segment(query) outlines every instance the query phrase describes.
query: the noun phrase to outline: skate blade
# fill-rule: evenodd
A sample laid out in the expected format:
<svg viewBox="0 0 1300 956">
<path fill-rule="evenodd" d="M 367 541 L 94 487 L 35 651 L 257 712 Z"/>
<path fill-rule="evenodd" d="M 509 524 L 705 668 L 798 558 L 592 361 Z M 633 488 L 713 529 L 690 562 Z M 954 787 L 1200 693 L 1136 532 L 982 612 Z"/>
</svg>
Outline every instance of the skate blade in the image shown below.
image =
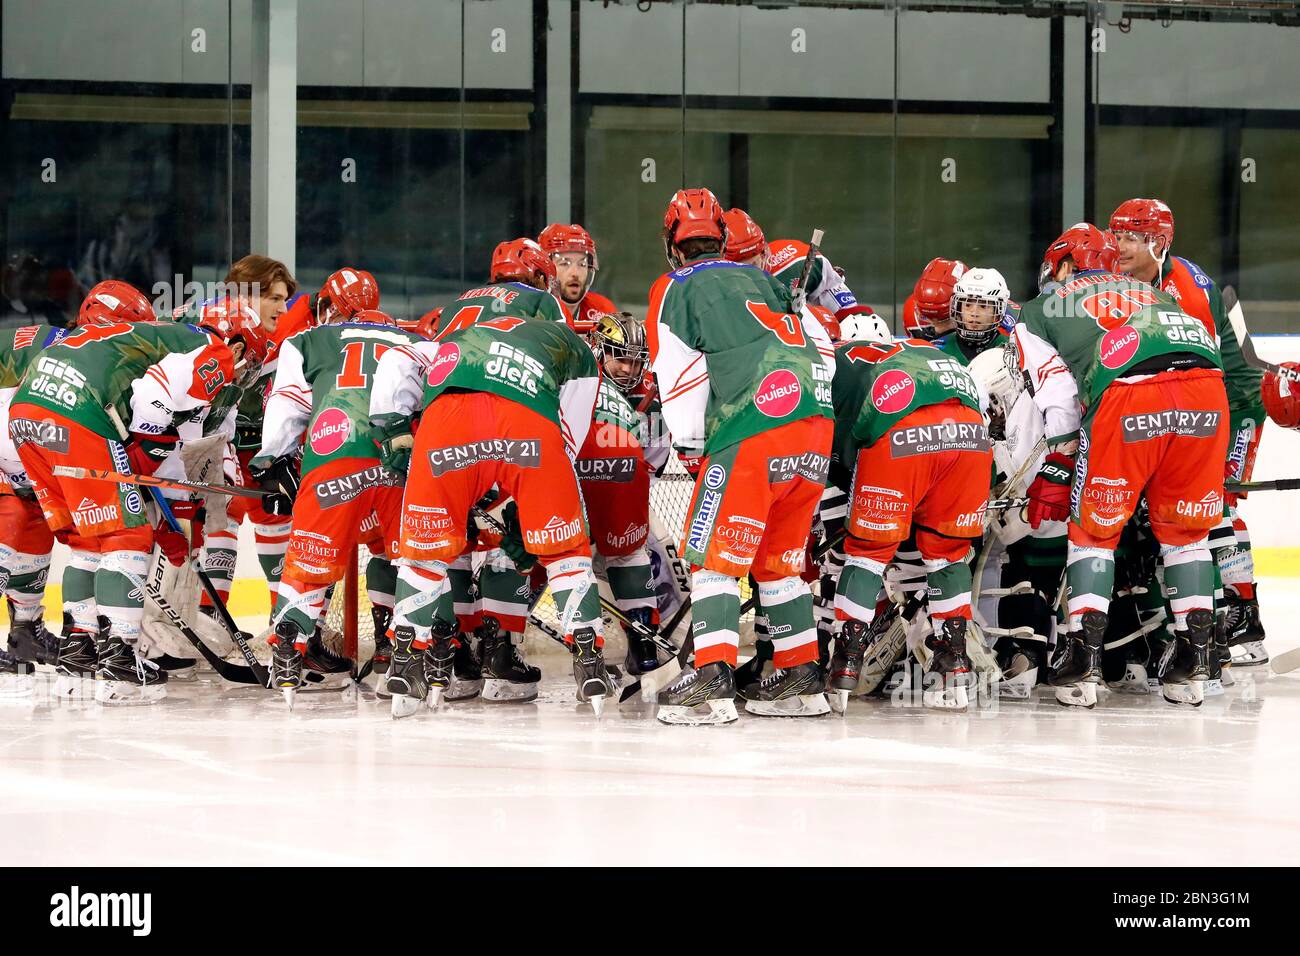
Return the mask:
<svg viewBox="0 0 1300 956">
<path fill-rule="evenodd" d="M 1149 694 L 1150 690 L 1145 668 L 1134 664 L 1129 664 L 1124 675 L 1120 680 L 1107 683 L 1109 688 L 1119 693 L 1145 696 Z"/>
<path fill-rule="evenodd" d="M 351 686 L 353 682 L 349 672 L 339 672 L 327 673 L 315 671 L 306 671 L 303 676 L 305 682 L 297 689 L 304 692 L 339 691 Z M 314 681 L 312 675 L 317 675 Z"/>
<path fill-rule="evenodd" d="M 436 711 L 440 709 L 445 699 L 445 688 L 437 685 L 430 685 L 425 701 L 426 706 L 429 710 Z"/>
<path fill-rule="evenodd" d="M 845 716 L 849 702 L 850 696 L 850 691 L 843 689 L 834 689 L 827 694 L 828 703 L 833 712 L 841 716 Z"/>
<path fill-rule="evenodd" d="M 381 699 L 391 699 L 392 693 L 388 690 L 386 677 L 381 677 L 376 686 L 375 691 L 376 696 Z"/>
<path fill-rule="evenodd" d="M 296 688 L 292 687 L 282 687 L 281 691 L 289 711 L 293 712 L 296 694 Z"/>
<path fill-rule="evenodd" d="M 391 697 L 390 708 L 391 715 L 394 720 L 407 718 L 417 713 L 423 703 L 417 698 L 406 695 L 393 693 Z"/>
<path fill-rule="evenodd" d="M 538 682 L 520 683 L 514 683 L 501 679 L 486 678 L 482 684 L 481 699 L 488 702 L 499 703 L 526 703 L 536 700 L 539 686 Z"/>
<path fill-rule="evenodd" d="M 599 718 L 603 713 L 606 697 L 604 694 L 598 694 L 590 697 L 588 701 L 591 706 L 595 716 Z"/>
<path fill-rule="evenodd" d="M 1011 700 L 1031 700 L 1037 681 L 1037 669 L 1033 668 L 1021 674 L 1001 680 L 997 685 L 999 698 Z"/>
<path fill-rule="evenodd" d="M 1263 643 L 1258 640 L 1231 646 L 1230 651 L 1232 655 L 1232 666 L 1243 667 L 1259 666 L 1268 663 L 1270 659 L 1268 652 L 1264 647 Z"/>
<path fill-rule="evenodd" d="M 746 712 L 758 716 L 783 717 L 811 717 L 822 716 L 830 712 L 831 708 L 825 693 L 818 692 L 814 694 L 797 695 L 770 701 L 751 700 L 746 703 L 745 708 Z"/>
<path fill-rule="evenodd" d="M 444 692 L 443 697 L 447 702 L 454 702 L 472 699 L 478 696 L 482 693 L 485 681 L 481 679 L 475 680 L 463 680 L 454 677 Z"/>
<path fill-rule="evenodd" d="M 80 677 L 69 675 L 59 675 L 54 683 L 53 692 L 55 698 L 67 700 L 80 700 L 94 698 L 94 682 L 92 678 Z"/>
<path fill-rule="evenodd" d="M 35 690 L 35 676 L 31 674 L 6 674 L 0 676 L 0 701 L 19 700 L 31 697 Z"/>
<path fill-rule="evenodd" d="M 1097 685 L 1090 682 L 1055 687 L 1055 698 L 1058 703 L 1065 706 L 1082 707 L 1088 709 L 1095 708 L 1097 701 Z"/>
<path fill-rule="evenodd" d="M 724 725 L 739 720 L 733 699 L 715 699 L 693 707 L 677 705 L 661 705 L 657 708 L 656 719 L 662 723 L 676 725 Z"/>
<path fill-rule="evenodd" d="M 1164 700 L 1172 704 L 1199 707 L 1203 700 L 1204 694 L 1201 682 L 1190 681 L 1184 684 L 1163 684 L 1161 689 Z"/>
<path fill-rule="evenodd" d="M 1202 682 L 1202 692 L 1203 698 L 1222 696 L 1224 693 L 1224 689 L 1222 679 L 1208 679 Z"/>
<path fill-rule="evenodd" d="M 925 707 L 938 710 L 963 711 L 967 709 L 969 703 L 966 686 L 958 685 L 937 690 L 923 690 L 923 703 Z"/>
<path fill-rule="evenodd" d="M 166 698 L 166 687 L 162 685 L 137 685 L 129 682 L 108 680 L 96 680 L 94 684 L 94 699 L 100 704 L 124 705 L 149 704 Z"/>
<path fill-rule="evenodd" d="M 1225 664 L 1221 666 L 1221 683 L 1224 688 L 1230 687 L 1235 685 L 1236 681 L 1232 674 L 1230 665 Z"/>
</svg>

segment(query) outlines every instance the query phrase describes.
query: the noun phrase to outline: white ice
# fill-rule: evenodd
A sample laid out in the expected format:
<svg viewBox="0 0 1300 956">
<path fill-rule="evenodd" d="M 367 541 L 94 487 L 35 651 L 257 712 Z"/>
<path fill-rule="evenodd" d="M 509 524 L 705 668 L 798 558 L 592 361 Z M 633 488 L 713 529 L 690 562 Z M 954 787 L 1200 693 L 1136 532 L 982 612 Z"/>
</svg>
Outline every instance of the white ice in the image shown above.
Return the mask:
<svg viewBox="0 0 1300 956">
<path fill-rule="evenodd" d="M 1193 712 L 1150 699 L 1107 694 L 1094 712 L 1069 711 L 1045 697 L 963 717 L 855 701 L 848 716 L 804 720 L 743 717 L 737 725 L 709 728 L 660 726 L 645 706 L 610 707 L 600 721 L 574 702 L 567 657 L 549 650 L 533 656 L 547 674 L 535 705 L 466 703 L 396 723 L 368 689 L 352 700 L 338 692 L 302 695 L 292 716 L 272 693 L 213 683 L 173 684 L 165 702 L 141 706 L 55 705 L 35 700 L 0 707 L 0 861 L 4 865 L 665 863 L 734 864 L 1282 864 L 1300 859 L 1300 673 L 1277 677 L 1265 667 L 1236 670 L 1238 685 Z M 1300 593 L 1293 578 L 1261 581 L 1263 615 L 1274 654 L 1299 643 Z"/>
</svg>

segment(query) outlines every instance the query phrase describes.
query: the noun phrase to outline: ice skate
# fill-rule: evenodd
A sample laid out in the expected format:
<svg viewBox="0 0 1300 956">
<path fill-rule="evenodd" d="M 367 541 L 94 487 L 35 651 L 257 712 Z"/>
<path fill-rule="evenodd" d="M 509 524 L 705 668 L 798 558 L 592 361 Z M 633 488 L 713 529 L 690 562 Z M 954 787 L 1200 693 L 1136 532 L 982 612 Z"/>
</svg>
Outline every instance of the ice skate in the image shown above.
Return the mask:
<svg viewBox="0 0 1300 956">
<path fill-rule="evenodd" d="M 0 649 L 0 700 L 12 700 L 30 697 L 35 690 L 34 664 L 6 651 Z"/>
<path fill-rule="evenodd" d="M 713 725 L 733 722 L 738 719 L 734 701 L 735 693 L 735 670 L 726 662 L 716 662 L 697 668 L 688 666 L 676 680 L 657 694 L 657 719 L 662 723 L 689 725 Z"/>
<path fill-rule="evenodd" d="M 948 618 L 943 621 L 941 632 L 926 637 L 925 643 L 930 655 L 923 681 L 923 703 L 925 707 L 949 710 L 965 710 L 968 706 L 968 688 L 973 668 L 966 651 L 966 618 Z"/>
<path fill-rule="evenodd" d="M 91 697 L 94 689 L 94 675 L 99 661 L 93 634 L 73 628 L 67 621 L 63 634 L 59 638 L 55 669 L 57 675 L 53 691 L 55 698 L 72 700 Z"/>
<path fill-rule="evenodd" d="M 1224 605 L 1226 610 L 1226 643 L 1230 649 L 1233 665 L 1240 667 L 1260 666 L 1269 662 L 1269 655 L 1264 646 L 1265 633 L 1260 618 L 1258 598 L 1242 599 L 1229 589 L 1226 593 Z"/>
<path fill-rule="evenodd" d="M 834 639 L 835 647 L 830 663 L 828 681 L 828 696 L 832 709 L 841 714 L 845 713 L 851 692 L 856 689 L 861 676 L 869 630 L 865 622 L 850 620 L 845 622 L 839 635 Z"/>
<path fill-rule="evenodd" d="M 814 717 L 829 713 L 831 709 L 825 694 L 826 683 L 819 664 L 813 660 L 787 669 L 777 668 L 759 683 L 757 693 L 746 701 L 745 709 L 749 713 L 762 716 L 791 717 Z"/>
<path fill-rule="evenodd" d="M 658 657 L 658 648 L 654 641 L 646 637 L 639 636 L 631 626 L 624 626 L 627 643 L 627 651 L 625 659 L 625 667 L 628 673 L 639 676 L 657 668 L 660 664 Z M 627 612 L 628 617 L 648 630 L 653 631 L 657 628 L 652 622 L 652 616 L 650 608 L 637 608 Z"/>
<path fill-rule="evenodd" d="M 383 674 L 387 672 L 391 659 L 393 645 L 388 633 L 391 623 L 392 609 L 373 604 L 371 610 L 375 648 L 371 660 L 372 671 L 377 674 Z M 379 681 L 381 687 L 384 681 Z"/>
<path fill-rule="evenodd" d="M 293 710 L 296 694 L 304 683 L 304 655 L 297 648 L 296 642 L 301 633 L 291 621 L 284 619 L 276 627 L 276 642 L 273 646 L 273 651 L 270 684 L 271 688 L 280 690 L 289 710 Z"/>
<path fill-rule="evenodd" d="M 495 619 L 486 617 L 481 633 L 480 652 L 482 675 L 482 700 L 496 702 L 528 702 L 536 699 L 541 676 L 540 669 L 527 664 L 522 658 L 510 634 L 501 632 Z"/>
<path fill-rule="evenodd" d="M 1200 706 L 1205 696 L 1205 684 L 1209 677 L 1214 622 L 1212 612 L 1204 609 L 1198 609 L 1187 613 L 1187 630 L 1178 632 L 1166 649 L 1159 674 L 1162 695 L 1169 703 Z"/>
<path fill-rule="evenodd" d="M 449 702 L 473 699 L 481 694 L 485 683 L 480 660 L 474 649 L 469 634 L 457 633 L 458 642 L 454 654 L 452 679 L 442 697 Z"/>
<path fill-rule="evenodd" d="M 333 652 L 322 638 L 322 628 L 318 627 L 308 639 L 304 660 L 305 668 L 326 677 L 326 684 L 316 684 L 319 689 L 338 689 L 345 681 L 345 677 L 353 671 L 353 662 L 348 658 Z"/>
<path fill-rule="evenodd" d="M 606 698 L 612 694 L 614 689 L 604 661 L 602 649 L 596 645 L 597 636 L 594 628 L 586 627 L 577 629 L 573 636 L 572 649 L 574 656 L 573 666 L 577 699 L 581 702 L 589 702 L 596 716 L 601 716 Z"/>
<path fill-rule="evenodd" d="M 8 652 L 18 659 L 43 667 L 54 667 L 58 652 L 58 638 L 48 631 L 42 618 L 25 621 L 16 621 L 14 603 L 10 600 L 8 604 L 10 627 L 8 638 Z"/>
<path fill-rule="evenodd" d="M 109 628 L 102 632 L 96 643 L 98 663 L 95 673 L 94 695 L 97 702 L 108 704 L 150 703 L 163 699 L 166 695 L 167 674 L 153 663 L 139 656 L 135 648 L 126 644 Z"/>
<path fill-rule="evenodd" d="M 1106 682 L 1106 686 L 1115 692 L 1142 696 L 1150 694 L 1147 664 L 1149 654 L 1145 639 L 1139 638 L 1128 643 L 1124 648 L 1126 656 L 1124 671 L 1117 680 Z"/>
<path fill-rule="evenodd" d="M 755 655 L 734 670 L 734 683 L 738 696 L 746 700 L 750 699 L 749 693 L 757 693 L 759 683 L 763 677 L 766 664 L 772 660 L 773 646 L 770 639 L 755 639 Z"/>
<path fill-rule="evenodd" d="M 1035 660 L 1022 648 L 1013 646 L 1008 658 L 1002 663 L 1002 677 L 997 686 L 999 698 L 1010 700 L 1031 700 L 1037 683 L 1039 669 Z"/>
<path fill-rule="evenodd" d="M 1068 706 L 1079 706 L 1091 709 L 1096 705 L 1098 687 L 1103 681 L 1101 658 L 1105 634 L 1108 626 L 1108 615 L 1099 611 L 1088 611 L 1082 616 L 1081 629 L 1067 635 L 1063 656 L 1055 668 L 1050 680 L 1058 703 Z"/>
<path fill-rule="evenodd" d="M 386 679 L 388 693 L 391 698 L 390 708 L 393 719 L 401 719 L 415 714 L 421 705 L 430 695 L 430 689 L 425 674 L 423 652 L 411 648 L 415 638 L 413 627 L 400 625 L 395 631 L 394 649 Z"/>
</svg>

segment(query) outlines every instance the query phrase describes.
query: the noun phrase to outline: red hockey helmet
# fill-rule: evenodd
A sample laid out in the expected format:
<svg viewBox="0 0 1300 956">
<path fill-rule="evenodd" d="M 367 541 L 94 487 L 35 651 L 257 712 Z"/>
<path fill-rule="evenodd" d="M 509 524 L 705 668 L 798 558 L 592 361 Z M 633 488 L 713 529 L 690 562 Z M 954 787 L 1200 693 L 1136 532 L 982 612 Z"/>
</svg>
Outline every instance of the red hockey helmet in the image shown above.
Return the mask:
<svg viewBox="0 0 1300 956">
<path fill-rule="evenodd" d="M 725 247 L 726 237 L 726 227 L 724 211 L 712 192 L 706 188 L 680 189 L 672 197 L 664 216 L 664 239 L 665 253 L 670 265 L 677 269 L 682 264 L 671 249 L 680 242 L 691 238 L 715 239 Z"/>
<path fill-rule="evenodd" d="M 764 233 L 754 220 L 742 209 L 735 207 L 725 212 L 726 241 L 724 256 L 728 261 L 745 262 L 760 254 L 766 255 L 767 245 Z"/>
<path fill-rule="evenodd" d="M 1261 383 L 1261 397 L 1268 416 L 1279 425 L 1288 428 L 1300 428 L 1300 385 L 1284 380 L 1272 373 L 1265 373 Z M 1300 370 L 1300 362 L 1284 362 L 1281 367 L 1291 369 Z"/>
<path fill-rule="evenodd" d="M 933 258 L 924 268 L 914 287 L 913 294 L 914 307 L 918 316 L 928 321 L 929 326 L 949 318 L 952 295 L 957 282 L 967 270 L 965 263 L 959 260 L 940 258 Z"/>
<path fill-rule="evenodd" d="M 814 316 L 826 331 L 832 343 L 838 343 L 842 337 L 842 332 L 840 322 L 830 310 L 818 305 L 808 304 L 807 308 Z"/>
<path fill-rule="evenodd" d="M 380 298 L 379 289 L 373 275 L 367 271 L 346 267 L 336 271 L 327 278 L 317 298 L 317 322 L 350 321 L 358 311 L 378 309 Z"/>
<path fill-rule="evenodd" d="M 424 314 L 417 320 L 414 331 L 427 339 L 432 340 L 437 336 L 443 307 L 437 307 Z"/>
<path fill-rule="evenodd" d="M 90 324 L 125 322 L 129 323 L 154 321 L 156 317 L 150 302 L 142 293 L 128 283 L 118 280 L 105 280 L 95 285 L 83 301 L 72 327 L 77 328 Z"/>
<path fill-rule="evenodd" d="M 556 277 L 556 268 L 554 263 L 537 242 L 529 238 L 520 238 L 500 243 L 493 252 L 490 268 L 490 282 L 519 281 L 547 291 Z"/>
<path fill-rule="evenodd" d="M 589 268 L 595 270 L 599 268 L 596 249 L 593 238 L 581 225 L 573 224 L 552 223 L 545 228 L 538 237 L 537 241 L 544 252 L 550 255 L 572 252 L 587 254 Z"/>
<path fill-rule="evenodd" d="M 1039 276 L 1039 286 L 1040 290 L 1053 279 L 1062 262 L 1067 258 L 1071 259 L 1077 271 L 1097 270 L 1112 271 L 1117 267 L 1119 254 L 1117 243 L 1113 234 L 1101 230 L 1091 223 L 1081 222 L 1070 227 L 1050 245 L 1044 254 Z"/>
<path fill-rule="evenodd" d="M 1174 232 L 1174 220 L 1170 207 L 1161 200 L 1155 199 L 1134 198 L 1122 202 L 1110 216 L 1109 226 L 1111 233 L 1130 232 L 1144 237 L 1164 236 L 1166 252 L 1172 245 Z"/>
<path fill-rule="evenodd" d="M 397 327 L 399 324 L 392 316 L 387 313 L 377 309 L 364 309 L 355 313 L 349 321 L 359 323 L 374 324 L 392 326 Z"/>
<path fill-rule="evenodd" d="M 197 325 L 215 334 L 229 346 L 242 345 L 242 351 L 235 363 L 236 385 L 242 388 L 252 384 L 257 378 L 272 348 L 272 343 L 265 331 L 257 312 L 245 302 L 235 299 L 221 299 L 203 307 Z"/>
</svg>

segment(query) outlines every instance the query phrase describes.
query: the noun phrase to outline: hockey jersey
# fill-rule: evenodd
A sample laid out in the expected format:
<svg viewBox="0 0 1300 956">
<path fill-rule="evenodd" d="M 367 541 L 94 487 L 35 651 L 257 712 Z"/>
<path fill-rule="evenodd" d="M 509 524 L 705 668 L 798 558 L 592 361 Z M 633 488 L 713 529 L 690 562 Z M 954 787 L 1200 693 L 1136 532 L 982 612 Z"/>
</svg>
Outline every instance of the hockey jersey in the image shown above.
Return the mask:
<svg viewBox="0 0 1300 956">
<path fill-rule="evenodd" d="M 774 277 L 754 267 L 718 259 L 700 258 L 660 277 L 651 288 L 646 327 L 651 364 L 661 390 L 662 411 L 675 446 L 686 455 L 712 454 L 751 436 L 806 417 L 831 417 L 831 380 L 834 373 L 834 355 L 827 332 L 810 312 L 792 315 L 789 291 Z"/>
<path fill-rule="evenodd" d="M 552 294 L 519 282 L 503 282 L 468 290 L 440 310 L 437 339 L 442 340 L 454 333 L 481 320 L 513 316 L 521 318 L 536 318 L 568 323 L 570 315 L 565 305 Z"/>
<path fill-rule="evenodd" d="M 390 349 L 381 357 L 375 375 L 369 414 L 414 414 L 447 390 L 490 392 L 525 406 L 560 426 L 571 459 L 582 446 L 591 425 L 600 375 L 591 350 L 564 321 L 555 319 L 548 306 L 528 317 L 490 312 L 476 304 L 472 324 L 462 325 L 436 342 L 419 342 Z M 515 290 L 514 284 L 491 287 L 497 294 Z M 520 302 L 516 296 L 508 304 Z"/>
<path fill-rule="evenodd" d="M 377 446 L 369 420 L 371 392 L 380 359 L 390 348 L 424 341 L 420 335 L 387 325 L 359 323 L 337 323 L 309 329 L 289 338 L 279 349 L 279 359 L 265 411 L 259 459 L 273 459 L 302 449 L 304 474 L 328 460 L 347 457 L 376 458 Z"/>
<path fill-rule="evenodd" d="M 17 484 L 26 485 L 26 475 L 9 433 L 9 407 L 23 377 L 44 348 L 59 341 L 71 333 L 67 329 L 46 324 L 17 327 L 11 327 L 0 330 L 0 491 L 7 479 Z"/>
<path fill-rule="evenodd" d="M 209 406 L 234 381 L 233 354 L 220 338 L 190 325 L 162 322 L 91 325 L 84 327 L 42 351 L 20 384 L 12 401 L 29 403 L 60 413 L 107 439 L 119 440 L 121 436 L 107 408 L 111 408 L 130 432 L 151 435 L 161 434 L 173 425 L 177 415 Z"/>
<path fill-rule="evenodd" d="M 858 312 L 871 312 L 868 307 L 859 305 L 854 294 L 827 258 L 819 253 L 813 262 L 805 291 L 805 301 L 809 304 L 821 306 L 833 313 L 838 320 Z M 800 276 L 810 248 L 808 243 L 790 239 L 771 241 L 765 268 L 792 292 Z"/>
<path fill-rule="evenodd" d="M 859 447 L 871 445 L 907 415 L 927 406 L 953 401 L 983 413 L 984 401 L 977 383 L 962 364 L 929 342 L 913 339 L 887 345 L 863 340 L 840 343 L 835 350 L 836 370 L 834 384 L 835 433 L 831 459 L 840 468 L 851 470 Z M 990 446 L 987 427 L 960 423 L 950 435 L 940 435 L 935 441 L 945 449 L 987 450 Z"/>
</svg>

